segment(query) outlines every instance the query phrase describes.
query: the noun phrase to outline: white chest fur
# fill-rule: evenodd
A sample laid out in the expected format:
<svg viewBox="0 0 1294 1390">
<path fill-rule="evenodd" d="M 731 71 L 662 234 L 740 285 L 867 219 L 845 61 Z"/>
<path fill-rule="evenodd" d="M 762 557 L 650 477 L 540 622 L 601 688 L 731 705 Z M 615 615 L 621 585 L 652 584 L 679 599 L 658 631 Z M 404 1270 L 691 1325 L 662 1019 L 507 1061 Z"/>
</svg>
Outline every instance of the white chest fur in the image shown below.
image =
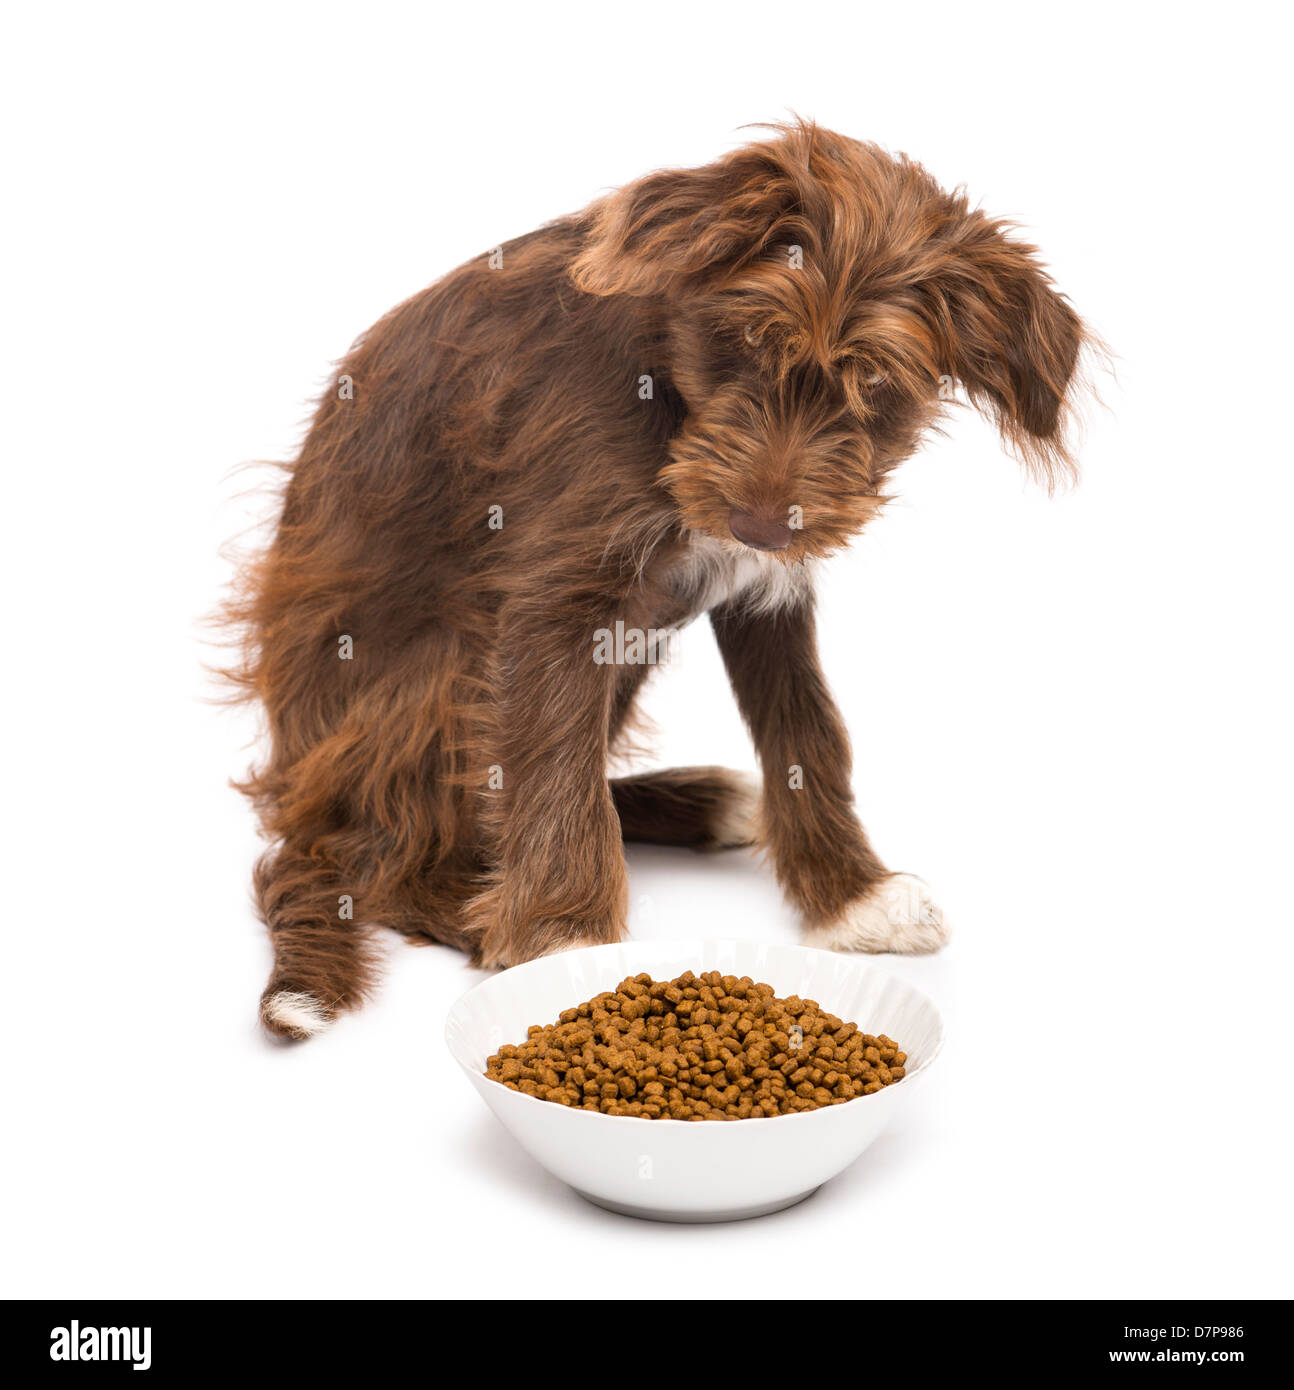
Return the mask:
<svg viewBox="0 0 1294 1390">
<path fill-rule="evenodd" d="M 726 544 L 711 537 L 693 533 L 685 552 L 670 570 L 667 581 L 671 590 L 688 604 L 692 613 L 701 613 L 739 597 L 755 611 L 770 611 L 802 602 L 812 591 L 812 575 L 808 562 L 786 564 L 774 554 L 755 551 L 735 543 Z"/>
</svg>

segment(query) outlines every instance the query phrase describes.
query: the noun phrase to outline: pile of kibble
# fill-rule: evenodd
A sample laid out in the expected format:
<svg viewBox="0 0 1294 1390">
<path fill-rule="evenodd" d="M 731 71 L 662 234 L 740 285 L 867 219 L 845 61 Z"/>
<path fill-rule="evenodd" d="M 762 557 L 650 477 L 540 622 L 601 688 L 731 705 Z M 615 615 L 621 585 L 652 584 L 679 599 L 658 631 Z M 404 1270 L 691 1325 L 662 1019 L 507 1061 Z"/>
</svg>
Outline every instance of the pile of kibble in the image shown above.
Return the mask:
<svg viewBox="0 0 1294 1390">
<path fill-rule="evenodd" d="M 698 976 L 688 972 L 671 981 L 656 982 L 647 973 L 625 979 L 616 989 L 561 1013 L 556 1024 L 530 1026 L 525 1043 L 504 1046 L 487 1061 L 486 1076 L 514 1090 L 563 1105 L 615 1115 L 688 1120 L 719 1120 L 769 1117 L 841 1104 L 903 1079 L 906 1056 L 887 1036 L 872 1037 L 800 997 L 777 998 L 769 985 L 712 971 Z"/>
</svg>

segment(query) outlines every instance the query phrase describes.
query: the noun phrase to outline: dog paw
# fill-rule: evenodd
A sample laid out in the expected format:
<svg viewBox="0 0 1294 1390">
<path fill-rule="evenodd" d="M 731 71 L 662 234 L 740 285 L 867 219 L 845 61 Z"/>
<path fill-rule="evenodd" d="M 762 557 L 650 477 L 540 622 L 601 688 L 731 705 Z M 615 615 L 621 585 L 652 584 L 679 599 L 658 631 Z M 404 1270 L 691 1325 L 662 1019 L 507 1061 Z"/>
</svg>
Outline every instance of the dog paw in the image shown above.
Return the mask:
<svg viewBox="0 0 1294 1390">
<path fill-rule="evenodd" d="M 867 894 L 849 904 L 835 921 L 809 930 L 805 934 L 803 944 L 821 949 L 878 953 L 927 954 L 939 950 L 948 941 L 949 931 L 941 909 L 935 904 L 925 883 L 914 875 L 899 873 L 881 881 Z"/>
<path fill-rule="evenodd" d="M 617 920 L 609 919 L 595 923 L 563 918 L 531 920 L 515 932 L 503 933 L 497 930 L 483 934 L 473 954 L 472 963 L 482 969 L 505 969 L 544 957 L 598 945 L 611 944 L 622 940 L 625 934 L 624 925 Z"/>
<path fill-rule="evenodd" d="M 285 988 L 266 992 L 261 1001 L 260 1014 L 263 1025 L 273 1034 L 292 1040 L 305 1040 L 323 1031 L 335 1020 L 335 1014 L 313 995 Z"/>
<path fill-rule="evenodd" d="M 716 849 L 740 848 L 755 844 L 758 838 L 759 813 L 762 795 L 762 781 L 756 774 L 730 770 L 726 775 L 729 783 L 728 793 L 716 809 L 710 827 L 710 847 Z"/>
</svg>

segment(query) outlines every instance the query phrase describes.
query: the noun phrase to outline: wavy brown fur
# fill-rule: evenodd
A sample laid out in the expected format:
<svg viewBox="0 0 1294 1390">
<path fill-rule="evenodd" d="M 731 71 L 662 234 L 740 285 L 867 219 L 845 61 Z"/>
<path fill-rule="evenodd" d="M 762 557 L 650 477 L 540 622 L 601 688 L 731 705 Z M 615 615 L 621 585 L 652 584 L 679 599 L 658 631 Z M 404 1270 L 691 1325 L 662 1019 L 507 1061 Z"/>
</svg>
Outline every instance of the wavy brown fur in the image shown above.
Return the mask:
<svg viewBox="0 0 1294 1390">
<path fill-rule="evenodd" d="M 657 628 L 688 621 L 706 602 L 680 582 L 691 539 L 708 536 L 729 559 L 743 555 L 728 526 L 734 510 L 775 521 L 799 506 L 804 526 L 762 562 L 794 571 L 845 544 L 879 509 L 887 476 L 939 416 L 941 378 L 958 378 L 1030 466 L 1051 480 L 1072 470 L 1063 427 L 1085 330 L 1028 248 L 910 161 L 802 123 L 699 169 L 656 173 L 591 206 L 461 267 L 386 315 L 342 361 L 291 471 L 273 544 L 245 573 L 231 613 L 246 637 L 246 659 L 233 678 L 269 715 L 269 759 L 244 782 L 272 845 L 255 878 L 276 955 L 266 999 L 283 992 L 317 1001 L 323 1018 L 360 1001 L 374 980 L 366 927 L 376 923 L 466 949 L 479 962 L 508 965 L 568 945 L 619 938 L 627 900 L 621 833 L 703 844 L 725 807 L 726 784 L 713 768 L 617 790 L 606 779 L 607 755 L 630 715 L 645 667 L 594 663 L 593 633 L 616 623 Z M 732 593 L 714 599 L 716 634 L 766 772 L 764 839 L 782 883 L 808 923 L 825 923 L 886 876 L 851 808 L 848 740 L 817 667 L 809 590 L 803 583 L 762 607 Z M 805 768 L 803 791 L 781 790 L 790 763 Z M 267 1025 L 294 1034 L 270 1009 Z"/>
</svg>

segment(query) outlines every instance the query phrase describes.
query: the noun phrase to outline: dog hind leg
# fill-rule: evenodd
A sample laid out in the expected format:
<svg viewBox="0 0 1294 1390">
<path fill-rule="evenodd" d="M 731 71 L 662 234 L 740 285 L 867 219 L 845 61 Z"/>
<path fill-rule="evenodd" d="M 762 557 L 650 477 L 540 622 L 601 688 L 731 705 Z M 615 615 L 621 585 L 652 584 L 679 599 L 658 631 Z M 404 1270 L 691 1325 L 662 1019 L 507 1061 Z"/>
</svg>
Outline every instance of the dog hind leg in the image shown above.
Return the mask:
<svg viewBox="0 0 1294 1390">
<path fill-rule="evenodd" d="M 383 908 L 380 914 L 381 925 L 390 927 L 415 945 L 440 944 L 475 953 L 478 938 L 469 930 L 464 908 L 482 888 L 487 875 L 486 862 L 477 854 L 463 853 L 441 863 L 416 880 L 403 885 L 396 901 Z"/>
</svg>

